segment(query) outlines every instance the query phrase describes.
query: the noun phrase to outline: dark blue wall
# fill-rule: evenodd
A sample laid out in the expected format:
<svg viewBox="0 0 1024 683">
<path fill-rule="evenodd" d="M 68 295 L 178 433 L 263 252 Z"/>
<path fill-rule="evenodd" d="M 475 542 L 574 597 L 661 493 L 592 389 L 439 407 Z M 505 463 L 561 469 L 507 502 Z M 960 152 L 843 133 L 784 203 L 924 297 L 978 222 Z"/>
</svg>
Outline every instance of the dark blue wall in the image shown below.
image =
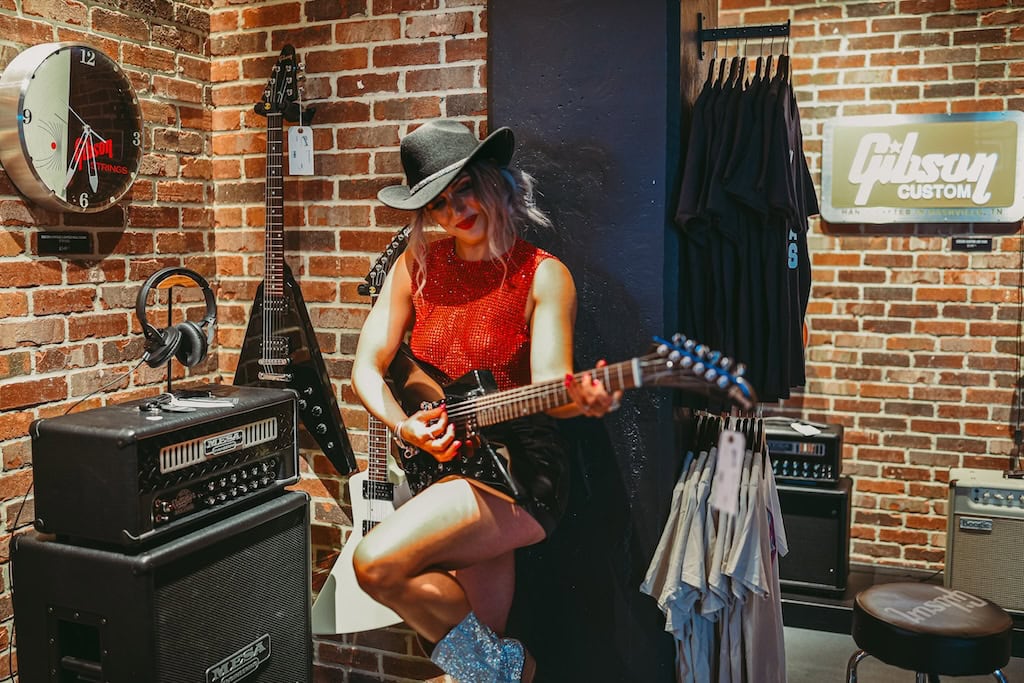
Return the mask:
<svg viewBox="0 0 1024 683">
<path fill-rule="evenodd" d="M 516 132 L 519 148 L 514 164 L 535 175 L 542 195 L 538 202 L 554 218 L 555 232 L 529 236 L 559 256 L 573 272 L 579 295 L 576 340 L 576 368 L 591 367 L 598 359 L 623 360 L 644 352 L 653 335 L 672 334 L 676 316 L 678 272 L 675 233 L 671 225 L 679 161 L 680 82 L 679 3 L 662 0 L 490 0 L 488 10 L 490 127 L 509 125 Z M 672 417 L 672 394 L 653 388 L 627 393 L 622 410 L 602 422 L 579 419 L 566 426 L 577 443 L 570 513 L 550 541 L 520 554 L 520 582 L 513 624 L 540 662 L 540 681 L 674 681 L 674 648 L 656 604 L 638 590 L 665 521 L 678 468 Z"/>
</svg>

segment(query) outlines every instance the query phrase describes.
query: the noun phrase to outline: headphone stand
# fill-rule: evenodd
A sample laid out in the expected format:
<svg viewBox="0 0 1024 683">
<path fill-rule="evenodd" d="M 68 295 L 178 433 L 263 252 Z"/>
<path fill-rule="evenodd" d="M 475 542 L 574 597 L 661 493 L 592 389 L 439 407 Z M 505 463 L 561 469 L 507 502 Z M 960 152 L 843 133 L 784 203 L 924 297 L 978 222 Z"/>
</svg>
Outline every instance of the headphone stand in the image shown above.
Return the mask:
<svg viewBox="0 0 1024 683">
<path fill-rule="evenodd" d="M 168 300 L 167 304 L 168 308 L 167 319 L 167 323 L 168 327 L 173 326 L 173 289 L 174 285 L 172 282 L 167 288 Z M 167 392 L 169 395 L 173 395 L 172 388 L 172 368 L 171 364 L 173 359 L 173 354 L 168 359 L 166 365 L 166 372 Z"/>
</svg>

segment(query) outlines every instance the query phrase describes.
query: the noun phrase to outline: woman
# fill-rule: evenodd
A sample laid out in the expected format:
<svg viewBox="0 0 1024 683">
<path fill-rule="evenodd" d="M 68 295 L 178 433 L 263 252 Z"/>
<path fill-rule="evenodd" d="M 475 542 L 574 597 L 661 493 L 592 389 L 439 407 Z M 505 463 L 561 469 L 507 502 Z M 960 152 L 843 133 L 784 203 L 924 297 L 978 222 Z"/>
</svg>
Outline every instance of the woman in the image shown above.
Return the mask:
<svg viewBox="0 0 1024 683">
<path fill-rule="evenodd" d="M 617 407 L 618 394 L 612 395 L 588 372 L 577 382 L 571 374 L 576 293 L 571 275 L 560 261 L 516 236 L 519 228 L 551 224 L 532 202 L 532 178 L 507 167 L 515 151 L 512 131 L 501 128 L 481 142 L 464 125 L 447 119 L 426 123 L 401 140 L 401 158 L 408 185 L 383 188 L 377 196 L 387 206 L 413 212 L 409 246 L 394 265 L 362 329 L 352 373 L 353 386 L 365 407 L 390 427 L 399 446 L 424 451 L 443 463 L 452 459 L 462 446 L 444 405 L 407 414 L 383 379 L 408 331 L 413 353 L 455 379 L 472 369 L 490 369 L 500 390 L 563 377 L 571 403 L 547 412 L 551 417 L 600 416 Z M 503 424 L 484 435 L 510 446 L 512 474 L 527 494 L 516 504 L 464 477 L 429 485 L 365 536 L 355 551 L 354 566 L 360 585 L 370 595 L 399 614 L 433 649 L 431 660 L 460 682 L 532 680 L 534 662 L 516 640 L 502 638 L 514 594 L 514 549 L 541 541 L 552 531 L 566 503 L 565 455 L 549 416 Z M 422 232 L 436 223 L 448 236 L 428 243 Z"/>
</svg>

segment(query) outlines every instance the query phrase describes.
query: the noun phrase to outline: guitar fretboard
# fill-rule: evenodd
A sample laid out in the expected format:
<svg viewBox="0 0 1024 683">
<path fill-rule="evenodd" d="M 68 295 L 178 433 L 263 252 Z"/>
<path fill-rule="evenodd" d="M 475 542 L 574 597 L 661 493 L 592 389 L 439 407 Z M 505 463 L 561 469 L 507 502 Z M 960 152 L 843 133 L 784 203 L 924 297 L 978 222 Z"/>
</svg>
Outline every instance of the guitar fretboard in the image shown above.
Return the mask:
<svg viewBox="0 0 1024 683">
<path fill-rule="evenodd" d="M 264 296 L 270 298 L 281 298 L 283 294 L 284 209 L 282 157 L 283 153 L 282 132 L 282 113 L 268 113 L 266 165 L 265 204 L 265 237 Z"/>
<path fill-rule="evenodd" d="M 280 368 L 288 363 L 288 347 L 285 338 L 275 335 L 275 331 L 281 329 L 286 309 L 286 300 L 284 294 L 284 260 L 283 180 L 282 161 L 283 149 L 282 138 L 283 118 L 280 112 L 268 112 L 265 195 L 265 225 L 264 276 L 262 310 L 262 323 L 263 331 L 260 363 L 263 368 L 263 377 L 287 380 L 287 375 L 278 374 Z"/>
<path fill-rule="evenodd" d="M 557 408 L 572 402 L 562 380 L 550 380 L 465 400 L 449 408 L 449 419 L 462 427 L 471 423 L 477 427 L 484 427 Z M 639 387 L 643 382 L 642 359 L 634 359 L 590 370 L 591 377 L 600 380 L 609 392 Z M 584 373 L 577 373 L 574 377 L 580 382 Z"/>
<path fill-rule="evenodd" d="M 375 482 L 387 482 L 387 458 L 390 451 L 390 431 L 384 423 L 371 414 L 369 414 L 368 427 L 368 444 L 367 448 L 368 460 L 368 466 L 367 475 L 369 480 Z"/>
</svg>

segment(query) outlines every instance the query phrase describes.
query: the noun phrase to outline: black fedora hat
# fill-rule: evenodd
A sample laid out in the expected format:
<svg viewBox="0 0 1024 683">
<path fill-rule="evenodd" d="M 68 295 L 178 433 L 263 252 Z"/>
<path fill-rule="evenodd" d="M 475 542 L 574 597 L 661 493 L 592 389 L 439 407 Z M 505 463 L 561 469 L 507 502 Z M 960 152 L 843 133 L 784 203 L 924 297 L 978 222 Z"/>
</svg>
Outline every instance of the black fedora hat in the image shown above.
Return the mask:
<svg viewBox="0 0 1024 683">
<path fill-rule="evenodd" d="M 401 161 L 408 185 L 396 185 L 383 188 L 378 193 L 378 199 L 386 205 L 397 209 L 416 210 L 423 207 L 439 195 L 470 162 L 484 158 L 490 159 L 502 167 L 507 166 L 514 153 L 514 135 L 508 127 L 499 128 L 481 142 L 465 125 L 452 120 L 440 119 L 425 123 L 402 139 L 400 147 Z"/>
</svg>

